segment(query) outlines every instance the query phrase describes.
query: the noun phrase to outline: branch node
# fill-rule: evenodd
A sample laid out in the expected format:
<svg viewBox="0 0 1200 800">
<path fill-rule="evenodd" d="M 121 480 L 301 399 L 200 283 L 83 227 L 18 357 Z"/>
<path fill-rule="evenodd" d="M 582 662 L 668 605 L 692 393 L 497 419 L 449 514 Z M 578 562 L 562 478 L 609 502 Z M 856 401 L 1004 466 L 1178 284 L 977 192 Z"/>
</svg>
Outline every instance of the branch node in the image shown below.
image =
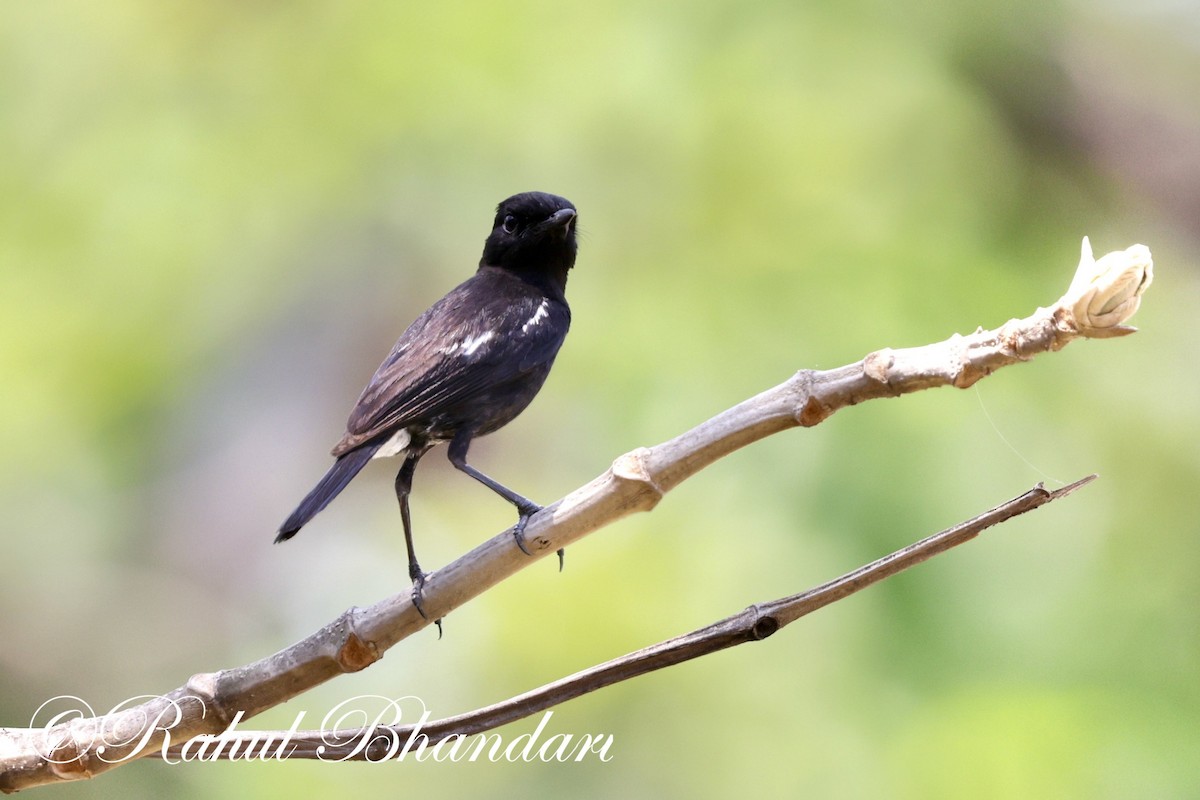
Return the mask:
<svg viewBox="0 0 1200 800">
<path fill-rule="evenodd" d="M 93 778 L 96 774 L 90 766 L 92 745 L 91 735 L 85 745 L 74 735 L 76 726 L 68 725 L 67 730 L 71 732 L 59 740 L 52 749 L 47 759 L 51 772 L 60 779 L 70 781 Z"/>
<path fill-rule="evenodd" d="M 815 396 L 810 396 L 804 404 L 796 417 L 798 423 L 804 427 L 812 427 L 820 423 L 832 413 L 831 410 L 819 402 Z"/>
<path fill-rule="evenodd" d="M 337 653 L 337 661 L 341 669 L 346 672 L 355 672 L 364 669 L 380 659 L 381 655 L 375 643 L 361 638 L 351 630 Z"/>
<path fill-rule="evenodd" d="M 204 716 L 210 711 L 217 715 L 223 727 L 227 727 L 232 720 L 226 710 L 225 705 L 218 699 L 220 673 L 198 673 L 191 676 L 185 684 L 188 696 L 193 697 L 200 701 Z"/>
<path fill-rule="evenodd" d="M 665 493 L 663 489 L 654 479 L 647 465 L 647 458 L 651 452 L 649 448 L 641 447 L 620 456 L 612 463 L 611 472 L 616 481 L 636 483 L 639 489 L 632 505 L 639 510 L 649 511 L 657 505 Z"/>
<path fill-rule="evenodd" d="M 977 382 L 991 374 L 992 370 L 988 366 L 972 364 L 970 361 L 964 358 L 959 361 L 959 368 L 952 380 L 952 385 L 956 388 L 965 389 L 969 388 Z"/>
<path fill-rule="evenodd" d="M 750 631 L 751 638 L 755 641 L 760 641 L 774 634 L 781 627 L 778 621 L 774 616 L 763 616 L 756 620 Z"/>
<path fill-rule="evenodd" d="M 895 361 L 894 351 L 889 347 L 867 354 L 863 362 L 863 371 L 865 376 L 876 383 L 887 385 L 888 381 L 888 373 Z"/>
<path fill-rule="evenodd" d="M 836 410 L 820 402 L 818 395 L 814 388 L 816 382 L 814 370 L 799 370 L 788 383 L 794 384 L 793 391 L 798 393 L 799 397 L 792 405 L 799 409 L 792 415 L 798 425 L 805 427 L 812 427 L 818 424 L 831 415 Z"/>
<path fill-rule="evenodd" d="M 217 691 L 217 679 L 218 677 L 216 673 L 198 673 L 191 676 L 187 681 L 186 686 L 189 692 L 205 699 L 215 699 Z"/>
</svg>

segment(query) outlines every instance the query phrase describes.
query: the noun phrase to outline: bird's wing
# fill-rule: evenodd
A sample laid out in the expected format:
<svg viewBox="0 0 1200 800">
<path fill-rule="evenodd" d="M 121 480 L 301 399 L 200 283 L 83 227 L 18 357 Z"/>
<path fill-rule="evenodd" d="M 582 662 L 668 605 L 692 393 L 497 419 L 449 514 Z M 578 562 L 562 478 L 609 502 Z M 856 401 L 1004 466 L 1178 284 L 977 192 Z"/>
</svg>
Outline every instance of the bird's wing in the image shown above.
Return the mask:
<svg viewBox="0 0 1200 800">
<path fill-rule="evenodd" d="M 567 305 L 532 292 L 481 291 L 472 278 L 429 308 L 406 330 L 364 390 L 350 416 L 345 437 L 334 449 L 334 456 L 342 454 L 379 435 L 440 413 L 487 387 L 502 384 L 552 361 L 563 341 L 570 318 Z"/>
</svg>

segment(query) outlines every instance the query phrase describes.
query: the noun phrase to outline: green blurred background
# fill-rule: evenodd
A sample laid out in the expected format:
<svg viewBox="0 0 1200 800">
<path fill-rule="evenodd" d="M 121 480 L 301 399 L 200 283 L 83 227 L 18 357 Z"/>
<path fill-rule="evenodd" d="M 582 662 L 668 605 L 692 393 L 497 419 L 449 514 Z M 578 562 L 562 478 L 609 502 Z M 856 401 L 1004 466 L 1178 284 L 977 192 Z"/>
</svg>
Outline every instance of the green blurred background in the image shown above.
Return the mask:
<svg viewBox="0 0 1200 800">
<path fill-rule="evenodd" d="M 8 2 L 0 26 L 0 564 L 0 725 L 24 726 L 42 700 L 75 693 L 99 708 L 273 653 L 337 616 L 408 586 L 390 464 L 375 464 L 292 544 L 272 546 L 275 527 L 322 473 L 352 401 L 398 333 L 422 309 L 473 270 L 498 200 L 534 188 L 567 195 L 581 209 L 582 251 L 569 288 L 575 325 L 546 389 L 522 419 L 472 448 L 474 464 L 544 503 L 593 478 L 620 452 L 661 441 L 803 368 L 838 367 L 878 347 L 919 345 L 1027 314 L 1065 291 L 1087 233 L 1099 254 L 1140 241 L 1152 247 L 1159 271 L 1129 339 L 1088 343 L 1003 371 L 965 392 L 942 390 L 846 410 L 815 430 L 787 432 L 734 455 L 679 488 L 652 514 L 629 519 L 571 548 L 563 575 L 544 561 L 447 618 L 445 640 L 428 631 L 399 645 L 372 669 L 335 681 L 253 722 L 285 728 L 301 709 L 310 723 L 355 694 L 418 695 L 438 717 L 482 706 L 764 600 L 805 589 L 1027 489 L 1102 474 L 1086 491 L 809 618 L 774 638 L 590 695 L 556 709 L 550 732 L 614 734 L 613 761 L 580 764 L 131 765 L 89 783 L 35 790 L 38 797 L 532 796 L 733 796 L 972 798 L 1200 797 L 1200 545 L 1196 515 L 1200 414 L 1194 310 L 1200 302 L 1200 13 L 1193 4 L 932 3 L 540 2 Z M 413 507 L 422 563 L 435 569 L 511 523 L 511 509 L 437 457 L 423 461 Z"/>
</svg>

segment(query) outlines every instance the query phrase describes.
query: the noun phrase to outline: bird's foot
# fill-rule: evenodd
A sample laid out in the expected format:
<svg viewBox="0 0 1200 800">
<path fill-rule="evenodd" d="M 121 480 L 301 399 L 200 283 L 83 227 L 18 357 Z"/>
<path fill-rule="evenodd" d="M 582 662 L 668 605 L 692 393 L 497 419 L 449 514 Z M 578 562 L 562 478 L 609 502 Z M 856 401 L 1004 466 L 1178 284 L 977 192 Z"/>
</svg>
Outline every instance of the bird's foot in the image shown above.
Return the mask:
<svg viewBox="0 0 1200 800">
<path fill-rule="evenodd" d="M 525 544 L 524 531 L 529 519 L 543 508 L 540 506 L 531 502 L 526 505 L 522 505 L 518 506 L 519 518 L 514 528 L 513 533 L 516 544 L 525 555 L 532 556 L 532 553 Z"/>
<path fill-rule="evenodd" d="M 519 519 L 514 528 L 514 539 L 517 545 L 524 554 L 528 556 L 533 555 L 525 543 L 524 531 L 530 517 L 542 510 L 542 507 L 530 502 L 527 506 L 519 507 Z M 559 561 L 559 571 L 563 571 L 565 550 L 560 548 L 556 551 Z"/>
<path fill-rule="evenodd" d="M 411 595 L 411 600 L 414 606 L 423 619 L 428 620 L 429 618 L 423 606 L 423 589 L 426 579 L 426 574 L 420 570 L 419 566 L 414 565 L 410 570 L 410 576 L 413 582 L 413 587 Z M 442 621 L 440 618 L 432 622 L 437 626 L 439 634 L 437 638 L 441 639 L 443 634 Z"/>
</svg>

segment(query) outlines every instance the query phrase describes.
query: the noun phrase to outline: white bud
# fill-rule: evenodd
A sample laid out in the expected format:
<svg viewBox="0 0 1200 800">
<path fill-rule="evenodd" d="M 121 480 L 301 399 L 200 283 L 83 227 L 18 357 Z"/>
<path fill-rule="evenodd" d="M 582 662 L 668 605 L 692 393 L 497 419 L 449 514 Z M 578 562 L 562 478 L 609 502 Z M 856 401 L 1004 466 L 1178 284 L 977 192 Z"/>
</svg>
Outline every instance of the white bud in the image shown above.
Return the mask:
<svg viewBox="0 0 1200 800">
<path fill-rule="evenodd" d="M 1070 287 L 1058 305 L 1070 314 L 1077 329 L 1086 335 L 1098 337 L 1123 335 L 1135 330 L 1121 325 L 1138 310 L 1141 296 L 1153 280 L 1153 264 L 1150 251 L 1145 245 L 1137 244 L 1122 251 L 1110 252 L 1098 260 L 1094 259 L 1089 239 L 1084 236 L 1079 266 Z"/>
</svg>

